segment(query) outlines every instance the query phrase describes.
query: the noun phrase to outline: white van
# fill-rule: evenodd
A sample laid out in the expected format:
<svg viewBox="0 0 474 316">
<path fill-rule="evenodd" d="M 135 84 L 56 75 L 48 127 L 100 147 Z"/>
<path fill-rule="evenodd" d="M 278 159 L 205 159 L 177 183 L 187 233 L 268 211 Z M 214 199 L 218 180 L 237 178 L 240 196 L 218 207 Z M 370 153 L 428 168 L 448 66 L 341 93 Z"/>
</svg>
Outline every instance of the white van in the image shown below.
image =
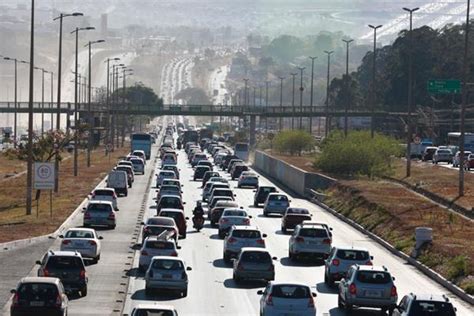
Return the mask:
<svg viewBox="0 0 474 316">
<path fill-rule="evenodd" d="M 127 173 L 124 171 L 113 171 L 109 173 L 107 180 L 107 187 L 115 189 L 116 194 L 119 195 L 123 194 L 121 195 L 127 196 L 128 194 L 128 182 Z"/>
</svg>

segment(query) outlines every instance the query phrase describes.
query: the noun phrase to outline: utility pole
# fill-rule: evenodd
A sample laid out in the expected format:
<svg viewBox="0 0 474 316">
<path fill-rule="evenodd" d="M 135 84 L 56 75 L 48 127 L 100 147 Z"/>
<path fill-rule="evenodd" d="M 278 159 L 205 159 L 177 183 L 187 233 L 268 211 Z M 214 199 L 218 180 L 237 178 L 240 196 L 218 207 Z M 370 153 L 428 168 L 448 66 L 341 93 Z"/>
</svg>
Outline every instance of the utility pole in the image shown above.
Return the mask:
<svg viewBox="0 0 474 316">
<path fill-rule="evenodd" d="M 330 77 L 330 63 L 331 59 L 330 58 L 334 51 L 324 51 L 327 55 L 328 60 L 327 65 L 327 82 L 326 97 L 326 101 L 325 118 L 326 116 L 325 125 L 325 137 L 327 137 L 330 131 L 330 127 L 329 110 L 329 97 Z"/>
<path fill-rule="evenodd" d="M 345 104 L 344 128 L 344 133 L 345 137 L 347 137 L 348 131 L 348 111 L 350 107 L 351 99 L 350 85 L 349 72 L 349 44 L 354 41 L 351 39 L 348 40 L 344 39 L 342 41 L 346 43 L 346 76 L 345 80 L 346 86 L 347 98 Z"/>
<path fill-rule="evenodd" d="M 381 25 L 374 26 L 372 25 L 367 25 L 374 31 L 374 35 L 373 46 L 374 44 L 373 53 L 373 64 L 372 77 L 371 98 L 371 135 L 372 139 L 374 137 L 375 129 L 375 115 L 376 93 L 376 41 L 377 29 L 381 28 L 383 26 Z"/>
<path fill-rule="evenodd" d="M 292 90 L 292 110 L 293 114 L 292 116 L 291 127 L 293 131 L 294 129 L 294 122 L 296 113 L 295 108 L 295 80 L 297 73 L 290 73 L 290 74 L 292 77 L 292 85 L 293 89 Z"/>
<path fill-rule="evenodd" d="M 39 70 L 41 70 L 42 76 L 42 81 L 41 106 L 41 135 L 45 134 L 44 133 L 44 95 L 45 93 L 44 88 L 45 88 L 44 84 L 45 74 L 47 71 L 43 68 L 38 67 L 34 67 L 34 69 Z"/>
<path fill-rule="evenodd" d="M 283 114 L 283 82 L 285 78 L 283 77 L 278 77 L 280 80 L 280 105 L 281 115 Z M 279 122 L 279 128 L 280 132 L 282 131 L 283 127 L 283 120 L 282 115 L 281 117 L 280 115 Z"/>
<path fill-rule="evenodd" d="M 265 106 L 266 112 L 268 109 L 268 104 L 269 98 L 268 92 L 269 94 L 269 87 L 270 81 L 266 80 L 265 83 Z M 268 115 L 265 119 L 265 132 L 268 133 Z"/>
<path fill-rule="evenodd" d="M 312 134 L 313 117 L 312 114 L 313 110 L 314 84 L 314 62 L 317 57 L 313 57 L 312 56 L 308 57 L 311 59 L 311 83 L 310 102 L 310 111 L 311 113 L 309 119 L 309 133 Z"/>
<path fill-rule="evenodd" d="M 27 146 L 28 151 L 27 162 L 27 174 L 26 211 L 26 215 L 31 215 L 32 211 L 32 195 L 33 157 L 33 109 L 34 87 L 34 15 L 35 1 L 31 0 L 31 22 L 30 41 L 29 84 L 29 95 L 28 118 L 28 142 Z"/>
<path fill-rule="evenodd" d="M 302 130 L 302 124 L 303 116 L 302 118 L 303 106 L 303 93 L 304 89 L 303 84 L 303 72 L 305 68 L 306 67 L 297 67 L 300 71 L 301 76 L 300 85 L 300 89 L 299 87 L 300 93 L 300 112 L 299 125 L 299 129 Z"/>
<path fill-rule="evenodd" d="M 50 95 L 50 111 L 51 109 L 50 118 L 50 130 L 53 131 L 53 125 L 54 127 L 53 121 L 54 119 L 53 114 L 53 110 L 54 96 L 53 98 L 54 90 L 54 72 L 52 71 L 50 71 L 50 90 L 51 88 Z"/>
</svg>

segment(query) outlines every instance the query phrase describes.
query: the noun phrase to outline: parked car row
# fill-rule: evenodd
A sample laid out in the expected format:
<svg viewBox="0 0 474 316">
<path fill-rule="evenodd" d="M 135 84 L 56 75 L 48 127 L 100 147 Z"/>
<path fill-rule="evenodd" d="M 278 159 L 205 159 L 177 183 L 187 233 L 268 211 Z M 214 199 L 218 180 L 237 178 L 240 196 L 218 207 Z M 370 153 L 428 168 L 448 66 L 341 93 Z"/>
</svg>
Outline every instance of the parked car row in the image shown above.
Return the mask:
<svg viewBox="0 0 474 316">
<path fill-rule="evenodd" d="M 422 155 L 422 161 L 429 161 L 431 160 L 433 164 L 437 164 L 443 162 L 454 165 L 452 167 L 460 168 L 460 151 L 458 151 L 454 154 L 451 149 L 445 146 L 441 146 L 437 147 L 430 146 L 425 149 Z M 464 167 L 467 171 L 474 167 L 474 154 L 469 151 L 464 151 Z"/>
</svg>

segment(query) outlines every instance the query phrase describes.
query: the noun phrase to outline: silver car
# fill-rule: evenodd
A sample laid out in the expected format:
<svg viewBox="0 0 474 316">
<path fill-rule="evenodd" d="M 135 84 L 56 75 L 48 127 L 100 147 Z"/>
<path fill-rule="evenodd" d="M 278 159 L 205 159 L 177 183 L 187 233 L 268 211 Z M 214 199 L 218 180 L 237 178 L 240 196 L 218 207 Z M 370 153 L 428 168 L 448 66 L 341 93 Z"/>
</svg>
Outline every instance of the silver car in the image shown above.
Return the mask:
<svg viewBox="0 0 474 316">
<path fill-rule="evenodd" d="M 349 311 L 355 306 L 362 307 L 381 308 L 383 312 L 389 311 L 390 316 L 395 308 L 398 300 L 397 289 L 393 283 L 394 279 L 385 267 L 362 265 L 354 265 L 348 270 L 346 278 L 342 279 L 339 284 L 338 307 Z"/>
<path fill-rule="evenodd" d="M 173 171 L 167 170 L 162 170 L 157 174 L 156 175 L 156 187 L 160 187 L 163 183 L 164 180 L 169 179 L 177 179 L 176 175 Z"/>
<path fill-rule="evenodd" d="M 261 234 L 257 227 L 250 226 L 233 226 L 224 240 L 223 255 L 223 259 L 226 263 L 230 263 L 230 259 L 237 257 L 243 247 L 248 247 L 265 248 L 265 242 L 263 238 L 268 236 L 265 234 Z"/>
<path fill-rule="evenodd" d="M 370 255 L 368 250 L 364 248 L 344 247 L 333 247 L 330 253 L 328 258 L 325 262 L 325 275 L 324 280 L 327 285 L 333 286 L 335 281 L 338 281 L 345 277 L 347 272 L 351 266 L 355 264 L 364 265 L 372 265 L 373 257 Z"/>
<path fill-rule="evenodd" d="M 267 196 L 263 209 L 263 215 L 266 216 L 271 213 L 277 213 L 283 215 L 286 211 L 286 210 L 290 205 L 291 200 L 289 200 L 287 196 L 283 194 L 279 193 L 271 193 Z"/>
<path fill-rule="evenodd" d="M 233 260 L 233 278 L 236 283 L 242 280 L 258 280 L 273 281 L 275 278 L 275 268 L 272 260 L 276 260 L 276 257 L 272 258 L 267 250 L 261 248 L 249 247 L 243 247 L 237 258 Z"/>
<path fill-rule="evenodd" d="M 260 300 L 260 315 L 265 316 L 279 316 L 283 315 L 288 316 L 316 316 L 316 309 L 314 299 L 317 295 L 311 292 L 310 287 L 304 284 L 292 283 L 276 283 L 270 282 L 267 286 L 264 291 L 260 290 L 256 293 L 262 296 Z"/>
<path fill-rule="evenodd" d="M 187 296 L 188 286 L 188 277 L 186 271 L 190 271 L 192 267 L 186 267 L 185 263 L 181 258 L 166 256 L 156 256 L 151 259 L 151 262 L 145 275 L 145 293 L 150 296 L 152 289 L 162 289 L 178 291 L 185 297 Z"/>
<path fill-rule="evenodd" d="M 106 226 L 113 229 L 116 227 L 116 213 L 111 202 L 105 201 L 90 201 L 84 209 L 83 222 L 83 226 L 87 228 L 91 226 Z"/>
<path fill-rule="evenodd" d="M 433 157 L 432 162 L 433 164 L 437 164 L 440 162 L 442 162 L 451 163 L 453 158 L 453 154 L 450 149 L 444 149 L 438 148 L 434 154 Z"/>
<path fill-rule="evenodd" d="M 139 270 L 146 271 L 150 263 L 152 258 L 156 256 L 166 256 L 177 257 L 178 255 L 177 250 L 181 248 L 176 245 L 175 239 L 165 239 L 158 236 L 151 236 L 146 238 L 142 244 L 142 247 L 140 251 L 139 264 Z"/>
<path fill-rule="evenodd" d="M 216 188 L 226 188 L 230 189 L 230 188 L 229 184 L 225 183 L 215 182 L 207 182 L 203 190 L 202 196 L 202 200 L 205 202 L 207 202 L 208 201 L 212 191 Z"/>
<path fill-rule="evenodd" d="M 294 260 L 302 256 L 312 256 L 321 259 L 326 259 L 330 253 L 332 241 L 329 230 L 324 225 L 312 224 L 306 225 L 297 225 L 292 235 L 289 240 L 289 256 L 290 260 Z"/>
<path fill-rule="evenodd" d="M 90 200 L 93 201 L 108 201 L 112 203 L 115 210 L 118 211 L 117 198 L 117 196 L 114 189 L 112 188 L 101 188 L 99 189 L 94 189 L 90 194 Z"/>
<path fill-rule="evenodd" d="M 250 226 L 250 217 L 244 209 L 236 208 L 229 208 L 224 210 L 219 220 L 218 234 L 220 238 L 224 238 L 224 237 L 231 227 L 235 225 Z"/>
<path fill-rule="evenodd" d="M 155 315 L 168 316 L 178 316 L 178 314 L 176 310 L 173 306 L 169 305 L 158 305 L 154 303 L 140 303 L 135 306 L 132 311 L 131 316 L 151 316 Z"/>
</svg>

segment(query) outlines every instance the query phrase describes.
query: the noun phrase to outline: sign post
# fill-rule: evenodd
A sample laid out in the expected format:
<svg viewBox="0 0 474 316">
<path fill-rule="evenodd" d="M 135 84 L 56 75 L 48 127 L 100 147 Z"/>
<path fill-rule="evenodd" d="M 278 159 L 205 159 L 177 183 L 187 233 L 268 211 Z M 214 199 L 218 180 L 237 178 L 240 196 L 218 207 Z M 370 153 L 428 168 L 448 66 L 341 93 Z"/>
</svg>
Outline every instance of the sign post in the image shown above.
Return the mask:
<svg viewBox="0 0 474 316">
<path fill-rule="evenodd" d="M 461 92 L 461 84 L 460 80 L 456 80 L 451 79 L 447 80 L 428 80 L 427 86 L 427 90 L 429 94 L 460 94 Z"/>
<path fill-rule="evenodd" d="M 56 177 L 55 176 L 56 172 L 55 168 L 54 163 L 34 162 L 34 180 L 33 185 L 34 189 L 39 190 L 50 190 L 50 215 L 52 218 L 52 191 L 55 187 L 55 181 Z M 37 201 L 37 217 L 39 213 L 39 201 Z"/>
</svg>

